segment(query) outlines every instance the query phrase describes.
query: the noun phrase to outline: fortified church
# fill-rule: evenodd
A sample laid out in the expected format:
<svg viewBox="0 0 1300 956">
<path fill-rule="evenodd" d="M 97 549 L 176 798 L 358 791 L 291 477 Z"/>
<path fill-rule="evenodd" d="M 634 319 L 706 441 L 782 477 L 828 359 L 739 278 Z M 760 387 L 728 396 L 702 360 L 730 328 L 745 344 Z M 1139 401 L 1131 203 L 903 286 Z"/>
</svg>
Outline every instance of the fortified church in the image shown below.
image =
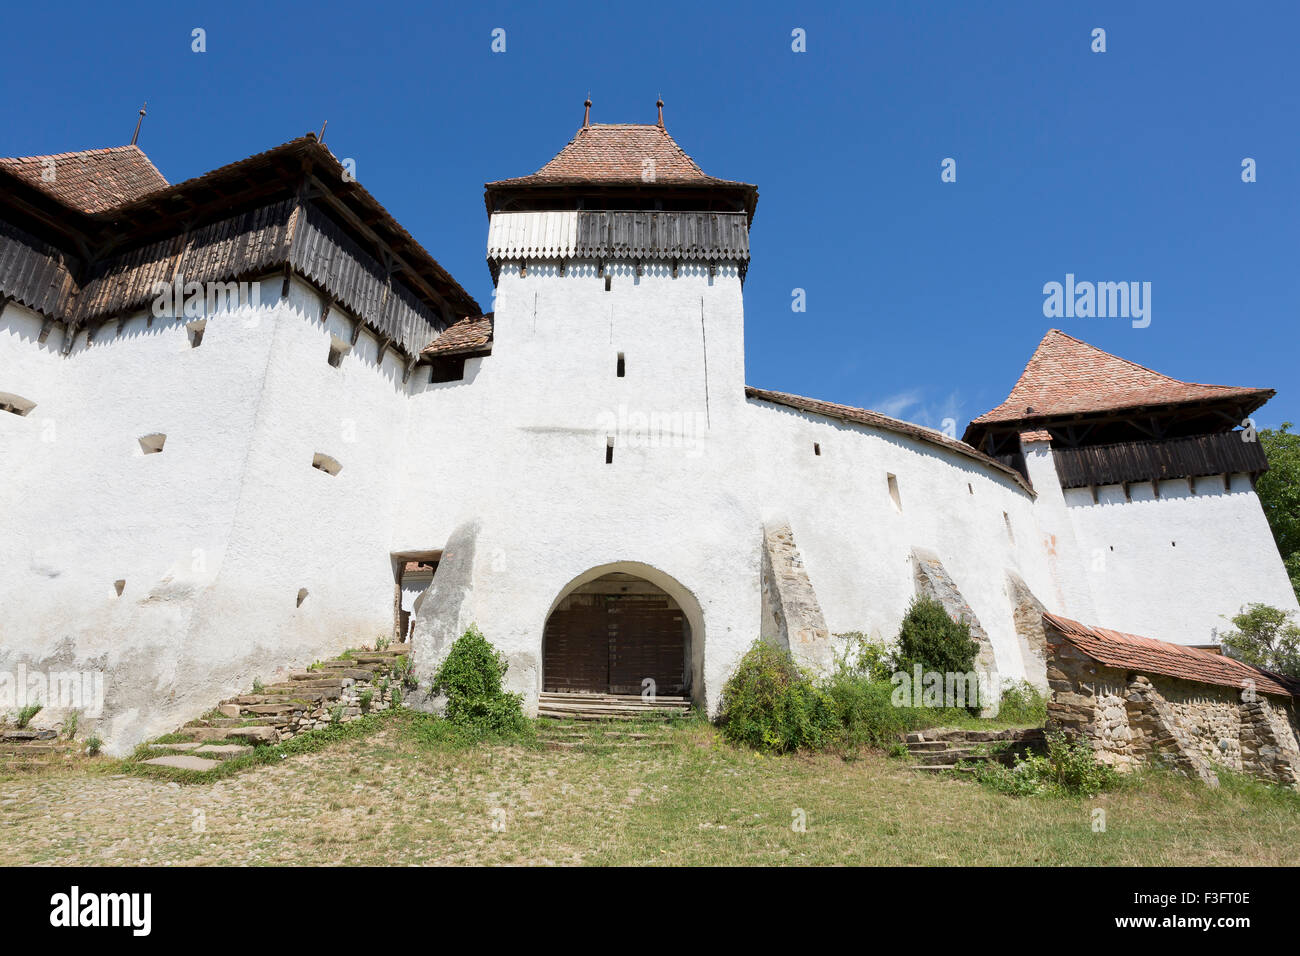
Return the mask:
<svg viewBox="0 0 1300 956">
<path fill-rule="evenodd" d="M 489 314 L 312 134 L 173 186 L 136 145 L 0 161 L 0 671 L 103 673 L 105 701 L 94 725 L 116 753 L 202 713 L 218 698 L 380 637 L 410 642 L 416 674 L 426 685 L 451 641 L 473 623 L 509 658 L 508 680 L 534 713 L 546 695 L 659 693 L 716 713 L 723 682 L 756 637 L 777 642 L 814 670 L 832 667 L 843 633 L 890 641 L 914 595 L 929 594 L 969 621 L 988 673 L 1045 687 L 1043 613 L 1185 645 L 1211 645 L 1216 627 L 1250 600 L 1298 609 L 1252 484 L 1268 463 L 1243 423 L 1274 391 L 1188 383 L 1103 352 L 1059 330 L 1044 335 L 1004 403 L 973 420 L 961 440 L 874 412 L 751 385 L 744 374 L 743 294 L 758 196 L 754 185 L 707 175 L 657 124 L 592 124 L 589 113 L 569 143 L 536 173 L 486 184 L 487 260 L 496 292 Z"/>
</svg>

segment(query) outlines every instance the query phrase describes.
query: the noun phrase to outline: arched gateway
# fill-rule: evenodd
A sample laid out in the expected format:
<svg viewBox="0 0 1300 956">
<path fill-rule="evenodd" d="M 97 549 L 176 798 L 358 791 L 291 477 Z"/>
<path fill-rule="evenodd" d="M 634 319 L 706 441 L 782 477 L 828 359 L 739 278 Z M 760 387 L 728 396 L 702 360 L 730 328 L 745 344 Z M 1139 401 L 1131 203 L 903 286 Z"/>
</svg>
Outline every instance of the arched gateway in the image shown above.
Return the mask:
<svg viewBox="0 0 1300 956">
<path fill-rule="evenodd" d="M 562 593 L 549 614 L 543 635 L 543 672 L 542 687 L 543 693 L 642 694 L 652 680 L 655 694 L 691 696 L 693 661 L 691 616 L 672 593 L 642 575 L 621 569 L 578 578 Z"/>
</svg>

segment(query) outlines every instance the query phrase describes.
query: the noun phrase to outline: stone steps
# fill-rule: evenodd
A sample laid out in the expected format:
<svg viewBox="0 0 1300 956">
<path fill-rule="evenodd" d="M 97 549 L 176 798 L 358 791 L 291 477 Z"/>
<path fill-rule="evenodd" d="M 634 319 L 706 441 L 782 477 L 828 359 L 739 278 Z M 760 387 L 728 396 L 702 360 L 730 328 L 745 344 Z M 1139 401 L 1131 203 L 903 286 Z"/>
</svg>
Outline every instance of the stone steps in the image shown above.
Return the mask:
<svg viewBox="0 0 1300 956">
<path fill-rule="evenodd" d="M 668 720 L 688 716 L 692 701 L 683 697 L 659 696 L 649 699 L 634 695 L 606 694 L 570 694 L 549 692 L 539 695 L 538 717 L 562 720 L 592 721 L 637 719 L 646 720 Z"/>
<path fill-rule="evenodd" d="M 215 769 L 222 761 L 250 753 L 256 745 L 274 745 L 308 729 L 332 724 L 337 717 L 345 721 L 361 716 L 361 702 L 368 698 L 372 712 L 389 708 L 393 700 L 392 691 L 400 686 L 395 680 L 383 685 L 382 679 L 391 675 L 397 662 L 409 653 L 409 645 L 398 645 L 378 651 L 360 650 L 288 676 L 253 693 L 241 694 L 221 702 L 209 716 L 190 721 L 176 733 L 185 739 L 174 743 L 149 745 L 161 755 L 141 761 L 146 764 L 201 771 Z"/>
<path fill-rule="evenodd" d="M 603 715 L 598 720 L 582 722 L 583 718 L 570 725 L 545 722 L 538 725 L 538 739 L 546 749 L 554 750 L 658 749 L 676 746 L 670 725 L 666 722 L 650 729 L 645 728 L 639 721 L 645 718 L 615 718 Z M 566 715 L 565 720 L 572 720 L 572 715 Z"/>
<path fill-rule="evenodd" d="M 913 761 L 913 769 L 923 772 L 939 772 L 947 770 L 973 771 L 976 763 L 998 762 L 1009 765 L 1014 762 L 1015 756 L 1043 746 L 1044 736 L 1042 728 L 1012 729 L 992 731 L 938 728 L 922 731 L 905 733 L 900 739 L 906 746 Z"/>
<path fill-rule="evenodd" d="M 54 729 L 5 728 L 0 730 L 0 767 L 6 770 L 38 769 L 51 766 L 55 759 L 71 755 L 77 748 L 75 742 L 61 739 Z"/>
</svg>

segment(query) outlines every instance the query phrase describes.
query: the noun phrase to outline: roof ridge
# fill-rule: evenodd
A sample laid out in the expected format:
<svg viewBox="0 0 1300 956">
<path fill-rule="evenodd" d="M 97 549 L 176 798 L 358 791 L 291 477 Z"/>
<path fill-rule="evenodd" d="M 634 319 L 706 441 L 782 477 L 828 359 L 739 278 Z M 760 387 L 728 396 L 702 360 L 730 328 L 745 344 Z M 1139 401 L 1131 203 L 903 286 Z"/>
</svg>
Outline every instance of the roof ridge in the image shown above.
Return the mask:
<svg viewBox="0 0 1300 956">
<path fill-rule="evenodd" d="M 59 159 L 107 153 L 123 150 L 133 150 L 148 158 L 136 143 L 117 146 L 95 148 L 47 154 L 35 154 L 27 156 L 11 157 L 0 157 L 0 162 L 21 163 L 38 162 L 49 159 Z"/>
</svg>

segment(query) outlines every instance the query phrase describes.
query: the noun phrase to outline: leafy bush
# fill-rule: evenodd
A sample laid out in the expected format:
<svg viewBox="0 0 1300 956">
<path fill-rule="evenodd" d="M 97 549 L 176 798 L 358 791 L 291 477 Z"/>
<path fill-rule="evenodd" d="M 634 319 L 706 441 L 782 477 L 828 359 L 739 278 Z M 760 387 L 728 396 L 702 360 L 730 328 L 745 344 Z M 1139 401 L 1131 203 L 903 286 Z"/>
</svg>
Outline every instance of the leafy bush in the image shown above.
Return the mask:
<svg viewBox="0 0 1300 956">
<path fill-rule="evenodd" d="M 498 653 L 474 624 L 454 644 L 433 679 L 433 691 L 447 695 L 446 718 L 453 723 L 474 727 L 488 734 L 507 737 L 525 734 L 530 727 L 522 711 L 522 695 L 504 692 L 502 684 L 508 665 L 504 656 Z"/>
<path fill-rule="evenodd" d="M 971 636 L 968 623 L 964 620 L 954 621 L 939 601 L 919 596 L 911 602 L 902 622 L 893 662 L 894 671 L 910 671 L 918 662 L 924 671 L 936 671 L 942 673 L 966 673 L 973 670 L 978 647 Z"/>
<path fill-rule="evenodd" d="M 892 656 L 884 645 L 872 641 L 860 632 L 849 632 L 835 636 L 844 640 L 846 644 L 843 654 L 837 660 L 838 669 L 847 669 L 855 674 L 862 675 L 873 681 L 888 682 L 893 671 Z"/>
<path fill-rule="evenodd" d="M 735 672 L 724 686 L 719 717 L 723 732 L 728 739 L 765 751 L 783 753 L 803 748 L 819 748 L 837 738 L 839 722 L 834 703 L 829 695 L 816 687 L 811 678 L 800 670 L 789 653 L 760 640 L 755 642 L 740 661 Z"/>
<path fill-rule="evenodd" d="M 1062 733 L 1054 733 L 1047 737 L 1047 755 L 1033 754 L 1020 758 L 1014 767 L 1009 768 L 996 764 L 985 764 L 976 769 L 976 779 L 999 792 L 1017 796 L 1044 795 L 1094 796 L 1098 793 L 1116 788 L 1120 782 L 1119 774 L 1111 767 L 1097 762 L 1092 747 L 1083 739 L 1072 740 Z"/>
<path fill-rule="evenodd" d="M 31 719 L 42 709 L 42 705 L 33 703 L 25 706 L 18 711 L 15 721 L 16 725 L 19 729 L 26 728 Z"/>
<path fill-rule="evenodd" d="M 86 748 L 89 756 L 97 756 L 102 748 L 102 740 L 97 734 L 93 734 L 86 740 Z"/>
<path fill-rule="evenodd" d="M 841 668 L 825 681 L 825 691 L 832 703 L 838 723 L 837 735 L 841 743 L 850 746 L 868 746 L 886 748 L 897 741 L 898 735 L 909 729 L 913 717 L 908 708 L 895 707 L 892 700 L 893 686 L 889 682 L 871 679 L 868 675 Z"/>
<path fill-rule="evenodd" d="M 1027 681 L 1019 681 L 1004 688 L 1000 700 L 997 716 L 1000 721 L 1038 727 L 1046 721 L 1048 699 Z"/>
<path fill-rule="evenodd" d="M 392 672 L 395 678 L 404 686 L 410 689 L 415 689 L 418 683 L 413 672 L 413 666 L 410 654 L 398 656 L 392 666 Z"/>
<path fill-rule="evenodd" d="M 1221 635 L 1222 644 L 1229 655 L 1252 665 L 1287 676 L 1300 677 L 1300 627 L 1290 620 L 1291 612 L 1260 603 L 1250 603 L 1244 611 L 1231 619 L 1236 629 Z"/>
</svg>

